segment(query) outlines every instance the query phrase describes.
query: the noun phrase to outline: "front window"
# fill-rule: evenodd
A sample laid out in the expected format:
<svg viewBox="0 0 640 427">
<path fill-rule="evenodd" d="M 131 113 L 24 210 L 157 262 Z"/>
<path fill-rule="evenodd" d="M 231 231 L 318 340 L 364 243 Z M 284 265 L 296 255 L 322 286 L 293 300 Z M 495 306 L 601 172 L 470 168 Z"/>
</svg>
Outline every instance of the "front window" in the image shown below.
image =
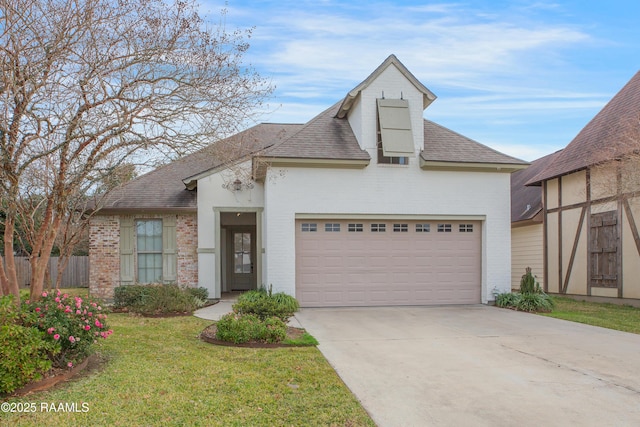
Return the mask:
<svg viewBox="0 0 640 427">
<path fill-rule="evenodd" d="M 159 283 L 162 279 L 162 220 L 157 220 L 138 220 L 136 223 L 136 230 L 138 283 Z"/>
</svg>

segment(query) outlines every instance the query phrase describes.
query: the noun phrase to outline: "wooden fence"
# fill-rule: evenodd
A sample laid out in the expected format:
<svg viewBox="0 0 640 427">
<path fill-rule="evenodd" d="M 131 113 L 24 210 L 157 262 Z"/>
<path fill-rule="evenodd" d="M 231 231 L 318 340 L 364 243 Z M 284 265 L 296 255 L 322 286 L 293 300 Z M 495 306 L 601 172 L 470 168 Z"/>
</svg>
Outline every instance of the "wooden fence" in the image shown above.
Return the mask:
<svg viewBox="0 0 640 427">
<path fill-rule="evenodd" d="M 89 287 L 89 256 L 72 256 L 69 260 L 67 266 L 63 272 L 61 287 Z M 15 257 L 18 280 L 21 287 L 28 287 L 31 282 L 31 267 L 27 257 Z M 55 286 L 56 281 L 58 274 L 58 257 L 51 257 L 48 266 L 51 285 Z"/>
</svg>

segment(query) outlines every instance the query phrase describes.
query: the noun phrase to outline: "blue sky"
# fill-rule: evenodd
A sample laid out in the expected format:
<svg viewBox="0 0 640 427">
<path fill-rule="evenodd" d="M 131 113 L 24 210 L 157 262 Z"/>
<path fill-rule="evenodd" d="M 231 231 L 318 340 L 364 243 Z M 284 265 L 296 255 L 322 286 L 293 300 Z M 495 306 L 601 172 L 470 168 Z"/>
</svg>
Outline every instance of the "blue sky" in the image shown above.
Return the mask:
<svg viewBox="0 0 640 427">
<path fill-rule="evenodd" d="M 206 0 L 201 11 L 218 23 L 220 9 L 227 7 L 226 29 L 255 27 L 246 59 L 263 77 L 270 78 L 276 89 L 269 106 L 271 111 L 262 121 L 303 123 L 336 102 L 371 73 L 389 54 L 395 54 L 419 80 L 439 97 L 424 113 L 425 117 L 475 140 L 511 155 L 527 160 L 532 160 L 564 147 L 640 68 L 640 0 L 504 1 L 497 0 L 452 2 L 406 1 L 258 1 L 230 0 L 223 2 Z"/>
</svg>

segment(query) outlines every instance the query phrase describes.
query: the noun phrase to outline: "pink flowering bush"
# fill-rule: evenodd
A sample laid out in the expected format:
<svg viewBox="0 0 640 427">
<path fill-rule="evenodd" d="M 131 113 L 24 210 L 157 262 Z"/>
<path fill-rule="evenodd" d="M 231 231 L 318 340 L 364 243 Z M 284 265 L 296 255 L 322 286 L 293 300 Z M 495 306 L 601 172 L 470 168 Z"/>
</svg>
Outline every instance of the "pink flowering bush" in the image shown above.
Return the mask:
<svg viewBox="0 0 640 427">
<path fill-rule="evenodd" d="M 24 311 L 29 314 L 24 321 L 30 325 L 37 328 L 46 334 L 46 339 L 60 346 L 60 352 L 52 355 L 53 366 L 61 368 L 71 367 L 91 354 L 93 345 L 100 339 L 105 339 L 114 332 L 107 326 L 107 316 L 98 302 L 90 300 L 84 300 L 79 297 L 62 294 L 59 290 L 51 293 L 43 292 L 42 297 L 39 301 L 31 302 L 27 301 L 24 306 Z"/>
</svg>

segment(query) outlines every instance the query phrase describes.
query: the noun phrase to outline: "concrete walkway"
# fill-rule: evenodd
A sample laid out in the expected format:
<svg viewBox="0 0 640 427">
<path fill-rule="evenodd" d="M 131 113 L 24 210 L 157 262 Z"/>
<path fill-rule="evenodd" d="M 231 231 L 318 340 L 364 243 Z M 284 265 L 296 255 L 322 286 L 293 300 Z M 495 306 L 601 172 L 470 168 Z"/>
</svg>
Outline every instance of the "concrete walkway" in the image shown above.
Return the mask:
<svg viewBox="0 0 640 427">
<path fill-rule="evenodd" d="M 320 350 L 380 427 L 391 426 L 520 426 L 640 426 L 640 335 L 631 334 L 503 309 L 479 306 L 443 307 L 304 309 L 295 315 L 302 326 L 318 339 Z"/>
</svg>

